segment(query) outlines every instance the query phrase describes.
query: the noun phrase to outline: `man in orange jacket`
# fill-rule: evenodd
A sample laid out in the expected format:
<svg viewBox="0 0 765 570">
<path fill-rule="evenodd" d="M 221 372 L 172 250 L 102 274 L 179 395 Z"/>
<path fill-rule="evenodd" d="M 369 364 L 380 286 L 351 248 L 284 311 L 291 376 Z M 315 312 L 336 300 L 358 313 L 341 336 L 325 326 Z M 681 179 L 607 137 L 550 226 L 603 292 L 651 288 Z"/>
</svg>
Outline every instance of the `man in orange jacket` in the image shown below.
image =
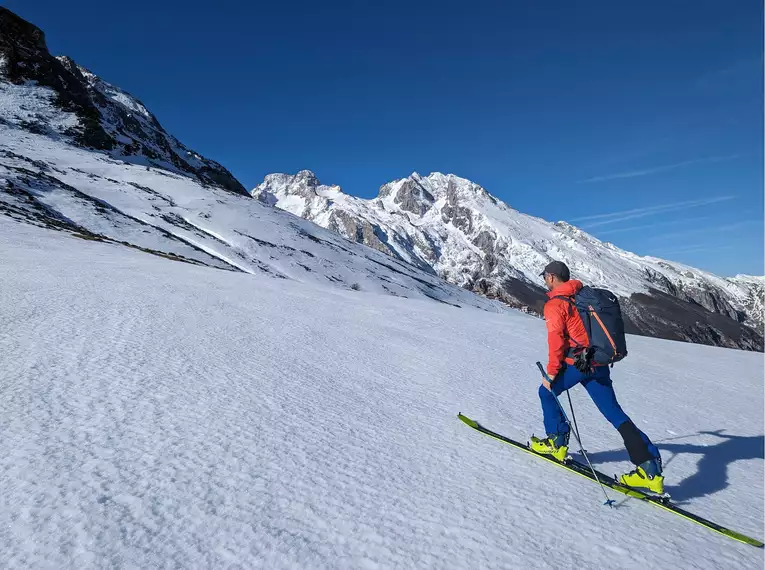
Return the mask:
<svg viewBox="0 0 765 570">
<path fill-rule="evenodd" d="M 539 453 L 552 456 L 563 462 L 568 451 L 569 427 L 555 397 L 578 384 L 584 386 L 598 409 L 620 433 L 631 460 L 636 466 L 635 470 L 622 476 L 621 481 L 629 486 L 645 488 L 656 493 L 664 493 L 661 459 L 658 449 L 642 431 L 638 429 L 622 409 L 616 400 L 608 365 L 595 365 L 587 372 L 580 371 L 575 365 L 575 357 L 590 345 L 587 331 L 578 312 L 571 303 L 558 297 L 573 298 L 584 287 L 581 281 L 571 280 L 568 267 L 562 262 L 554 261 L 546 266 L 543 275 L 549 298 L 544 308 L 544 315 L 547 327 L 549 354 L 547 372 L 552 382 L 543 377 L 539 392 L 547 437 L 543 439 L 531 437 L 531 448 Z"/>
</svg>

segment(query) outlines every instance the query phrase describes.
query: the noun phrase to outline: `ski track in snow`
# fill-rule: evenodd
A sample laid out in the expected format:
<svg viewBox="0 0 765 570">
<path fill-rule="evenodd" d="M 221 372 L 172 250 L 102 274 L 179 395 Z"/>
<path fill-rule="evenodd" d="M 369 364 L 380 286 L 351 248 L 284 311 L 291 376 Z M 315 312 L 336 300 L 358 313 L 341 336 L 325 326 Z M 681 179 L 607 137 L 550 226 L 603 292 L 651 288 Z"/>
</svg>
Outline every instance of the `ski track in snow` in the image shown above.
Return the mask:
<svg viewBox="0 0 765 570">
<path fill-rule="evenodd" d="M 546 355 L 544 323 L 518 313 L 499 314 L 193 266 L 0 219 L 0 475 L 0 566 L 8 568 L 628 568 L 762 568 L 763 553 L 657 509 L 616 495 L 620 508 L 608 510 L 596 485 L 474 432 L 455 418 L 459 410 L 508 437 L 523 438 L 542 429 L 534 362 Z M 630 337 L 630 357 L 613 370 L 616 390 L 624 409 L 663 448 L 668 488 L 689 510 L 761 539 L 763 534 L 763 363 L 761 354 Z M 618 433 L 600 417 L 582 389 L 573 389 L 572 396 L 585 446 L 604 472 L 629 469 Z"/>
</svg>

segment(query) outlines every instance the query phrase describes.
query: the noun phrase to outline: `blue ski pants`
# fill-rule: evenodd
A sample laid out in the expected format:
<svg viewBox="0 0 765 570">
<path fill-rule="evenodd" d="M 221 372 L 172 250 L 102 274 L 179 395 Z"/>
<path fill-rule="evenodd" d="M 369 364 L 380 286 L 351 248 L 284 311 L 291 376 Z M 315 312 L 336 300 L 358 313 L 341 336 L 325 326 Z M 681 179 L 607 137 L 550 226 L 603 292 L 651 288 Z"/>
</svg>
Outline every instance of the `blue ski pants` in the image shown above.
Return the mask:
<svg viewBox="0 0 765 570">
<path fill-rule="evenodd" d="M 613 387 L 608 366 L 597 366 L 591 374 L 583 374 L 573 366 L 567 365 L 551 384 L 555 395 L 559 396 L 565 391 L 579 384 L 584 387 L 600 412 L 621 434 L 631 460 L 637 465 L 653 458 L 661 461 L 659 451 L 646 435 L 636 427 L 618 403 Z M 568 434 L 570 428 L 553 395 L 544 385 L 540 385 L 539 392 L 542 407 L 545 430 L 547 435 L 560 434 Z"/>
</svg>

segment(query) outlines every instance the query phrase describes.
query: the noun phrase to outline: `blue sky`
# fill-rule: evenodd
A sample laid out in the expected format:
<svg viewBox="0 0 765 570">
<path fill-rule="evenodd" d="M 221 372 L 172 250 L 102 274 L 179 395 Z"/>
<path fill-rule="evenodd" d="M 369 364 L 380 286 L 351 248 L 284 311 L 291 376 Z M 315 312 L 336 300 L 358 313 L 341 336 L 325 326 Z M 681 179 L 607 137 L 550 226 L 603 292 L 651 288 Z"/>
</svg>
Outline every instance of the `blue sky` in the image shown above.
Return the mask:
<svg viewBox="0 0 765 570">
<path fill-rule="evenodd" d="M 597 236 L 636 253 L 666 257 L 724 274 L 763 273 L 763 186 L 762 7 L 758 0 L 648 0 L 639 2 L 440 1 L 263 2 L 146 0 L 110 4 L 100 1 L 7 0 L 2 4 L 44 29 L 52 53 L 64 54 L 141 99 L 169 131 L 198 151 L 223 163 L 250 189 L 268 173 L 312 169 L 324 183 L 341 185 L 348 193 L 371 198 L 383 183 L 412 173 L 451 172 L 475 181 L 518 210 L 551 220 L 567 219 Z"/>
</svg>

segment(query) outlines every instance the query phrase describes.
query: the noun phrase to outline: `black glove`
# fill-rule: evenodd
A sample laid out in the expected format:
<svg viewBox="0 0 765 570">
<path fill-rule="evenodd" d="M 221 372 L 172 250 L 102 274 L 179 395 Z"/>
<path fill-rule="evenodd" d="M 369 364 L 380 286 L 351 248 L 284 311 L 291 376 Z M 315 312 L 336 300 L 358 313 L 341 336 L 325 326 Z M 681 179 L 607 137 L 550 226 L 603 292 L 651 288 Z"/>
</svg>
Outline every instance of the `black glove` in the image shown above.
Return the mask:
<svg viewBox="0 0 765 570">
<path fill-rule="evenodd" d="M 593 373 L 592 358 L 594 354 L 595 350 L 593 347 L 588 347 L 575 355 L 574 362 L 574 367 L 583 374 L 589 374 Z"/>
</svg>

